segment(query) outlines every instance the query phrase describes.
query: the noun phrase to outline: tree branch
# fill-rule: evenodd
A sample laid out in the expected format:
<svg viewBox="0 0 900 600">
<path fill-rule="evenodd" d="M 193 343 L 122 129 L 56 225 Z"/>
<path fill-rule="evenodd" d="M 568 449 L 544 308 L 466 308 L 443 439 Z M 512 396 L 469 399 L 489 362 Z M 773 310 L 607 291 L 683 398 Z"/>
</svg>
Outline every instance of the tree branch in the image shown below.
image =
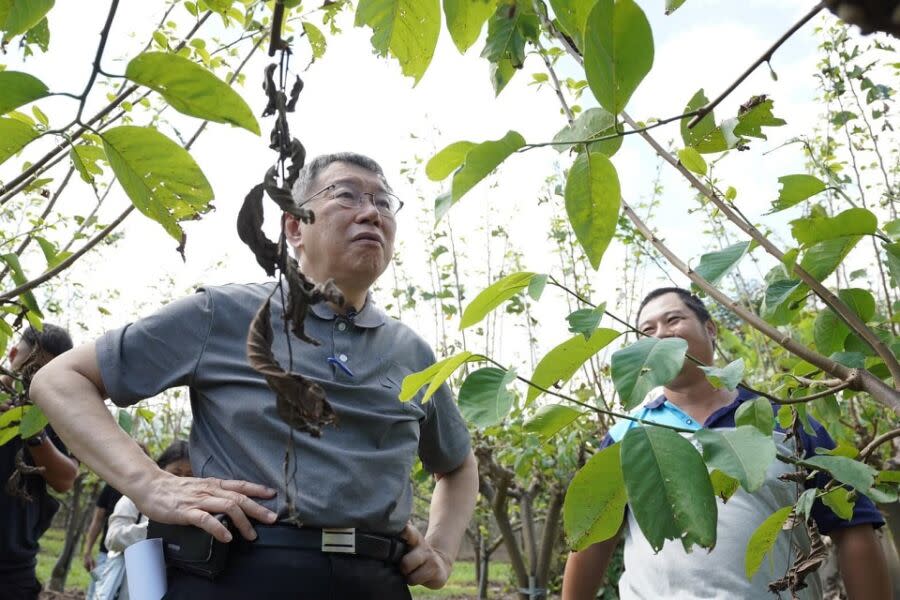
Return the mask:
<svg viewBox="0 0 900 600">
<path fill-rule="evenodd" d="M 112 0 L 110 6 L 106 21 L 100 35 L 100 39 L 95 56 L 92 70 L 87 83 L 80 97 L 80 102 L 75 121 L 80 122 L 88 96 L 93 86 L 97 76 L 101 71 L 101 63 L 102 57 L 108 38 L 110 31 L 118 6 L 119 0 Z"/>
<path fill-rule="evenodd" d="M 858 459 L 863 462 L 872 454 L 877 447 L 884 443 L 900 436 L 900 428 L 898 428 L 887 432 L 873 439 L 860 453 Z"/>
</svg>

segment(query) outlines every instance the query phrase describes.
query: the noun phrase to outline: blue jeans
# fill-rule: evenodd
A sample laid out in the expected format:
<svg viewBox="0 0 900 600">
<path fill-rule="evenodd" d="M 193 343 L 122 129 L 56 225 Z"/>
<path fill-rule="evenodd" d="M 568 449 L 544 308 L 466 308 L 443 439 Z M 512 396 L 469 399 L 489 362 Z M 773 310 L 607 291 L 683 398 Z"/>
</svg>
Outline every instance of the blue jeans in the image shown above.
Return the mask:
<svg viewBox="0 0 900 600">
<path fill-rule="evenodd" d="M 93 600 L 96 584 L 96 578 L 98 574 L 102 572 L 101 568 L 107 560 L 107 553 L 103 552 L 99 552 L 97 556 L 94 570 L 91 573 L 90 583 L 86 591 L 85 600 Z"/>
</svg>

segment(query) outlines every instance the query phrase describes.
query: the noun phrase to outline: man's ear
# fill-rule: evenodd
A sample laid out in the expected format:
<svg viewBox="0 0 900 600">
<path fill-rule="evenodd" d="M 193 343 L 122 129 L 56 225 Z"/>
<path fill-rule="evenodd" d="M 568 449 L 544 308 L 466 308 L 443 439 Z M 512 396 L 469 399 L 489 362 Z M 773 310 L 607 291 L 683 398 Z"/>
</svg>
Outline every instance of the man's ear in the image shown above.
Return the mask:
<svg viewBox="0 0 900 600">
<path fill-rule="evenodd" d="M 296 251 L 298 250 L 301 243 L 301 225 L 299 220 L 295 217 L 287 213 L 283 213 L 282 221 L 286 242 Z"/>
<path fill-rule="evenodd" d="M 16 345 L 10 349 L 8 356 L 10 364 L 14 361 L 18 353 L 18 346 Z"/>
</svg>

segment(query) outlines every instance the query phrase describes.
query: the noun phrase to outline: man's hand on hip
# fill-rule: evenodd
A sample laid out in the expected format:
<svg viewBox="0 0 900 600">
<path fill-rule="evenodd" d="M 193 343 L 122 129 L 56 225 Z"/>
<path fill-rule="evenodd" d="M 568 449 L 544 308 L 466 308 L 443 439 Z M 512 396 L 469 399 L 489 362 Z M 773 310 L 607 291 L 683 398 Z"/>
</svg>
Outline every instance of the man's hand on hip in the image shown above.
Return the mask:
<svg viewBox="0 0 900 600">
<path fill-rule="evenodd" d="M 249 518 L 268 524 L 274 523 L 277 515 L 254 501 L 250 498 L 272 498 L 277 492 L 262 485 L 238 480 L 224 480 L 211 478 L 178 477 L 159 470 L 147 484 L 140 486 L 138 496 L 132 498 L 140 510 L 151 519 L 163 523 L 193 525 L 206 531 L 222 542 L 231 542 L 232 536 L 226 527 L 215 518 L 214 514 L 225 514 L 245 539 L 252 540 L 257 537 Z"/>
<path fill-rule="evenodd" d="M 430 545 L 427 539 L 411 524 L 407 524 L 401 535 L 410 547 L 410 551 L 403 557 L 400 563 L 400 570 L 404 574 L 409 585 L 422 585 L 431 589 L 438 589 L 444 586 L 448 579 L 452 570 L 452 561 L 443 553 Z"/>
</svg>

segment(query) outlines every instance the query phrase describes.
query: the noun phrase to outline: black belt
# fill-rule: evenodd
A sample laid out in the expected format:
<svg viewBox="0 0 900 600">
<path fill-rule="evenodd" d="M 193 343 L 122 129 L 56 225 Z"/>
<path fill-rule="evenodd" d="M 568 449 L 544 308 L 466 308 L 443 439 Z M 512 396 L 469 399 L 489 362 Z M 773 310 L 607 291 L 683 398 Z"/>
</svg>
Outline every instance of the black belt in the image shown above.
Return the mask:
<svg viewBox="0 0 900 600">
<path fill-rule="evenodd" d="M 256 540 L 246 543 L 252 546 L 267 547 L 313 549 L 326 553 L 348 554 L 395 563 L 399 562 L 408 550 L 407 544 L 400 538 L 360 532 L 352 528 L 342 529 L 323 529 L 300 527 L 289 525 L 264 525 L 256 524 L 254 528 L 258 536 Z"/>
</svg>

